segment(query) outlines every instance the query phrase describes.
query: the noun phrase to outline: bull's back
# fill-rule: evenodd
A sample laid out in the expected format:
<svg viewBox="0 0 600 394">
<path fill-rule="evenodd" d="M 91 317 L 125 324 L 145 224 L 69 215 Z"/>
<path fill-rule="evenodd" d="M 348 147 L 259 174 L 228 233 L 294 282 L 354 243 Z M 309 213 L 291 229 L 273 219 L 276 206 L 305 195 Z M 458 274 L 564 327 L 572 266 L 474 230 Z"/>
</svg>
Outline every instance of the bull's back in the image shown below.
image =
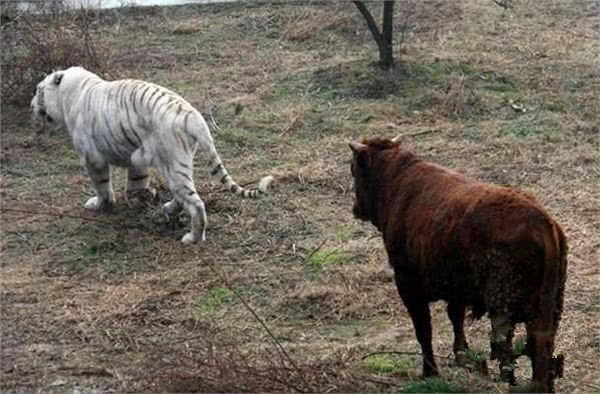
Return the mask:
<svg viewBox="0 0 600 394">
<path fill-rule="evenodd" d="M 532 234 L 535 231 L 546 231 L 552 221 L 531 195 L 516 190 L 478 182 L 437 166 L 427 166 L 413 169 L 413 174 L 404 180 L 400 197 L 406 199 L 397 206 L 403 208 L 395 214 L 401 219 L 394 229 L 400 230 L 394 239 L 403 245 L 402 253 L 415 268 L 405 271 L 416 275 L 431 299 L 450 299 L 458 295 L 468 304 L 480 303 L 485 298 L 491 284 L 514 280 L 514 286 L 539 287 L 544 267 L 544 249 Z"/>
</svg>

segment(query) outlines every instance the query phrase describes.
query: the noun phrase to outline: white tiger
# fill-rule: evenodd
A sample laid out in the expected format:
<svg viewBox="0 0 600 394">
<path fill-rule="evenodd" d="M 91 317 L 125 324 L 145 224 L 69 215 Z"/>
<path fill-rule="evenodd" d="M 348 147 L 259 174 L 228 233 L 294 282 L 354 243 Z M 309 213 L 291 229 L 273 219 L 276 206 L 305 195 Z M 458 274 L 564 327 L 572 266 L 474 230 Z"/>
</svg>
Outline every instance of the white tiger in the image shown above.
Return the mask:
<svg viewBox="0 0 600 394">
<path fill-rule="evenodd" d="M 186 244 L 205 240 L 207 222 L 205 207 L 195 188 L 193 178 L 193 157 L 198 146 L 208 161 L 210 174 L 218 178 L 226 189 L 242 197 L 255 197 L 266 192 L 273 178 L 268 176 L 261 179 L 257 189 L 245 189 L 234 182 L 224 166 L 216 150 L 208 126 L 200 113 L 179 95 L 161 86 L 140 80 L 125 80 L 107 81 L 81 67 L 71 67 L 66 70 L 53 72 L 38 84 L 36 93 L 30 105 L 35 119 L 44 120 L 50 127 L 67 129 L 98 195 L 89 199 L 85 205 L 87 209 L 98 210 L 114 202 L 115 198 L 111 183 L 111 165 L 128 168 L 128 191 L 150 189 L 148 167 L 155 167 L 166 180 L 173 199 L 162 206 L 166 215 L 177 214 L 184 205 L 191 217 L 191 231 L 183 236 L 182 242 Z"/>
</svg>

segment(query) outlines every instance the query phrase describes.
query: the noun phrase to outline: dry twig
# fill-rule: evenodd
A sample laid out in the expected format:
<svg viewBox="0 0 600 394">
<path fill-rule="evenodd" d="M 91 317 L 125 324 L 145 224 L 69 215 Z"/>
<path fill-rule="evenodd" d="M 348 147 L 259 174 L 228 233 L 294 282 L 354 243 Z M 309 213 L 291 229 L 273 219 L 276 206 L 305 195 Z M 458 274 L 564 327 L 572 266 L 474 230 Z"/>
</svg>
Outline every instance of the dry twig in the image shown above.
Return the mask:
<svg viewBox="0 0 600 394">
<path fill-rule="evenodd" d="M 219 272 L 219 271 L 211 262 L 208 265 L 212 272 L 221 279 L 228 289 L 241 301 L 244 306 L 253 316 L 259 323 L 272 340 L 283 357 L 291 364 L 294 369 L 300 376 L 303 380 L 306 386 L 308 386 L 304 375 L 302 371 L 280 343 L 264 321 L 256 312 L 246 301 L 233 287 L 227 278 Z"/>
</svg>

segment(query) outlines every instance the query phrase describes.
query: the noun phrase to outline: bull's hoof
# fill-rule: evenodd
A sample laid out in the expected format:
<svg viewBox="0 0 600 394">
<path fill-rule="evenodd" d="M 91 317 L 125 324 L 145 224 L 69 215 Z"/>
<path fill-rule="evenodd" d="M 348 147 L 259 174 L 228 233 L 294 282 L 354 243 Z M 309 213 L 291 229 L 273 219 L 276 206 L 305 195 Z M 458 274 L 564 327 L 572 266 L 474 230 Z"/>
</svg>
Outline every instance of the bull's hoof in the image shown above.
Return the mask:
<svg viewBox="0 0 600 394">
<path fill-rule="evenodd" d="M 547 386 L 547 385 L 540 382 L 529 382 L 531 383 L 514 386 L 509 387 L 509 393 L 543 393 L 554 392 L 552 388 Z"/>
<path fill-rule="evenodd" d="M 486 360 L 482 360 L 474 364 L 478 373 L 484 376 L 488 376 L 489 374 L 488 368 Z"/>
<path fill-rule="evenodd" d="M 556 377 L 562 378 L 563 377 L 564 369 L 564 357 L 562 354 L 555 357 L 552 357 L 552 362 L 553 376 Z"/>
<path fill-rule="evenodd" d="M 428 378 L 435 377 L 439 376 L 439 372 L 438 372 L 437 368 L 432 369 L 428 368 L 423 370 L 422 378 L 424 379 Z"/>
<path fill-rule="evenodd" d="M 514 386 L 516 382 L 515 383 L 514 369 L 514 365 L 504 365 L 506 366 L 502 366 L 500 372 L 501 380 L 508 383 L 512 386 Z"/>
<path fill-rule="evenodd" d="M 464 351 L 459 351 L 455 353 L 455 361 L 456 365 L 460 367 L 464 367 L 469 364 L 469 359 Z"/>
</svg>

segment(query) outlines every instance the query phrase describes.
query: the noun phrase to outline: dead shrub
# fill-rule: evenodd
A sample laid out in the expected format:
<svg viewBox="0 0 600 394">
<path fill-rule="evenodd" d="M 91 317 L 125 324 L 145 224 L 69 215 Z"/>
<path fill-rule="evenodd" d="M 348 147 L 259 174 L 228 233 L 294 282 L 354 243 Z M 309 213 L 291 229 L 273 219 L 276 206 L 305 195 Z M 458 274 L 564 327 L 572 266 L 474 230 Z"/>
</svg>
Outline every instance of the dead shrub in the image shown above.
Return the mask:
<svg viewBox="0 0 600 394">
<path fill-rule="evenodd" d="M 285 40 L 296 41 L 303 41 L 310 39 L 324 31 L 330 30 L 333 28 L 350 20 L 352 16 L 342 16 L 341 21 L 339 16 L 334 16 L 340 12 L 339 6 L 335 5 L 333 10 L 322 10 L 311 8 L 298 8 L 280 17 L 281 38 Z"/>
<path fill-rule="evenodd" d="M 474 114 L 481 112 L 481 101 L 474 91 L 469 85 L 469 80 L 464 74 L 454 74 L 449 76 L 443 93 L 439 92 L 439 100 L 441 105 L 441 109 L 444 115 L 451 118 L 458 118 Z"/>
<path fill-rule="evenodd" d="M 1 53 L 2 75 L 0 91 L 3 103 L 26 105 L 32 97 L 37 83 L 47 74 L 56 69 L 62 69 L 72 66 L 82 66 L 94 72 L 102 74 L 109 70 L 108 56 L 108 48 L 98 45 L 96 38 L 99 22 L 99 11 L 84 8 L 76 9 L 68 9 L 62 0 L 52 0 L 38 3 L 33 9 L 25 10 L 13 9 L 10 18 L 2 26 L 2 49 Z"/>
</svg>

